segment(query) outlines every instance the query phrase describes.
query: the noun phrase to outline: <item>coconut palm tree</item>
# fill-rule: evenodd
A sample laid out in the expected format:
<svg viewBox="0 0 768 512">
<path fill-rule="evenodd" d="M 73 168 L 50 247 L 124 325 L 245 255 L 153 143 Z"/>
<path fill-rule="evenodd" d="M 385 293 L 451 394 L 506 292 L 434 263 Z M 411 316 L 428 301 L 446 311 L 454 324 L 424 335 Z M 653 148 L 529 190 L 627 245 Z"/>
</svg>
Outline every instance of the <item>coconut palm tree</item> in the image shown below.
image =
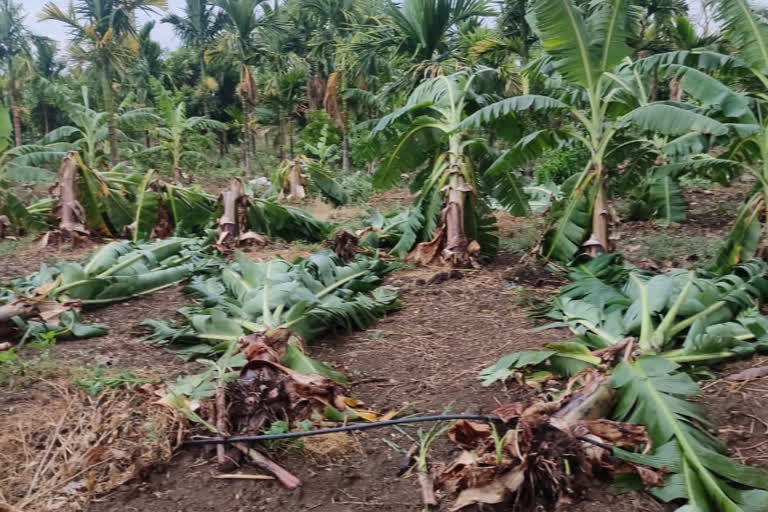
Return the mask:
<svg viewBox="0 0 768 512">
<path fill-rule="evenodd" d="M 119 160 L 118 129 L 115 117 L 115 104 L 112 84 L 116 73 L 125 71 L 136 56 L 136 47 L 129 42 L 136 39 L 136 30 L 134 16 L 137 12 L 155 12 L 166 7 L 166 0 L 75 0 L 66 11 L 52 2 L 46 4 L 40 16 L 41 20 L 54 20 L 65 24 L 69 30 L 71 38 L 70 57 L 76 62 L 89 65 L 96 69 L 101 76 L 103 98 L 109 133 L 110 164 L 115 167 Z"/>
</svg>

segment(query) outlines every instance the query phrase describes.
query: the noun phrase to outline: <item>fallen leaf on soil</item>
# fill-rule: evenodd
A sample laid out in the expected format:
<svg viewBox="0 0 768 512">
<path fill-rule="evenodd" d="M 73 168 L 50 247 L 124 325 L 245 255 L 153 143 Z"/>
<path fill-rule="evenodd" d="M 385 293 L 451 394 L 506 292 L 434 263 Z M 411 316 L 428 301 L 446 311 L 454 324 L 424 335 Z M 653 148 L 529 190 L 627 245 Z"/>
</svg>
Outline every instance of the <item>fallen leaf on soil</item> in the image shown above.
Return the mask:
<svg viewBox="0 0 768 512">
<path fill-rule="evenodd" d="M 459 495 L 449 510 L 453 512 L 474 504 L 495 504 L 503 502 L 510 494 L 516 492 L 524 482 L 526 466 L 522 465 L 500 476 L 488 485 L 482 487 L 465 489 Z"/>
<path fill-rule="evenodd" d="M 608 441 L 617 446 L 634 446 L 643 445 L 649 443 L 649 439 L 648 434 L 644 426 L 603 419 L 576 422 L 569 428 L 574 435 L 579 436 L 590 434 L 598 437 L 604 441 Z"/>
<path fill-rule="evenodd" d="M 750 368 L 729 376 L 725 377 L 725 380 L 730 381 L 746 381 L 768 376 L 768 366 Z"/>
<path fill-rule="evenodd" d="M 448 438 L 461 447 L 469 450 L 478 448 L 480 446 L 491 437 L 491 427 L 487 424 L 474 422 L 466 420 L 458 420 L 447 432 Z"/>
</svg>

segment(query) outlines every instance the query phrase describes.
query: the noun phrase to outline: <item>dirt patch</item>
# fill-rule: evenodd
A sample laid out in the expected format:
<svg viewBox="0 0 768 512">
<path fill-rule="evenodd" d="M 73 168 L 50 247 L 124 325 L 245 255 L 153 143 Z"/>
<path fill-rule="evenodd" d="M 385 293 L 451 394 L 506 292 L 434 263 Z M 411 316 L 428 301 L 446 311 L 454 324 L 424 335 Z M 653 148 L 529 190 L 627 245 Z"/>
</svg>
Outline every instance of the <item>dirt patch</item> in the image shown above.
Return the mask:
<svg viewBox="0 0 768 512">
<path fill-rule="evenodd" d="M 148 330 L 140 325 L 145 319 L 173 319 L 178 317 L 176 310 L 191 301 L 183 292 L 183 286 L 175 286 L 147 296 L 97 309 L 87 311 L 82 315 L 85 322 L 105 324 L 109 329 L 107 335 L 98 338 L 60 341 L 54 349 L 53 357 L 62 364 L 87 366 L 94 365 L 123 369 L 134 369 L 143 375 L 159 377 L 169 377 L 190 372 L 199 366 L 185 363 L 177 356 L 159 347 L 149 345 L 143 342 Z"/>
<path fill-rule="evenodd" d="M 58 261 L 76 261 L 81 260 L 99 248 L 100 244 L 90 244 L 84 247 L 73 248 L 70 244 L 64 244 L 57 246 L 50 246 L 42 249 L 34 242 L 20 249 L 2 251 L 7 255 L 0 256 L 0 284 L 15 278 L 20 277 L 39 270 L 41 263 L 52 263 Z M 0 251 L 2 246 L 15 243 L 13 240 L 0 241 Z"/>
<path fill-rule="evenodd" d="M 307 257 L 317 250 L 312 246 L 306 246 L 301 244 L 291 243 L 287 243 L 279 241 L 274 241 L 265 247 L 252 249 L 244 253 L 245 256 L 252 260 L 260 262 L 275 258 L 281 258 L 287 261 L 292 262 L 298 259 Z"/>
<path fill-rule="evenodd" d="M 392 276 L 389 283 L 403 288 L 405 309 L 380 321 L 376 328 L 365 332 L 337 336 L 309 347 L 313 357 L 342 365 L 351 377 L 353 395 L 376 410 L 403 409 L 404 413 L 443 413 L 449 406 L 452 412 L 488 412 L 501 404 L 531 396 L 529 391 L 516 385 L 483 388 L 478 377 L 479 370 L 494 363 L 501 355 L 514 351 L 539 347 L 547 341 L 562 338 L 562 332 L 552 331 L 530 335 L 528 329 L 534 325 L 528 317 L 529 310 L 516 306 L 503 274 L 511 261 L 502 259 L 492 266 L 433 284 L 426 284 L 443 269 L 415 269 Z M 396 477 L 403 454 L 412 444 L 416 427 L 405 427 L 352 434 L 344 443 L 308 447 L 298 453 L 295 446 L 274 456 L 304 481 L 303 487 L 297 492 L 286 491 L 271 481 L 248 482 L 215 480 L 209 478 L 215 471 L 210 454 L 183 451 L 163 470 L 152 475 L 148 482 L 138 483 L 92 506 L 92 510 L 207 510 L 227 502 L 234 511 L 258 503 L 257 510 L 313 510 L 330 512 L 368 510 L 396 511 L 419 510 L 419 492 L 414 478 L 402 479 Z M 434 448 L 435 458 L 447 459 L 451 449 L 446 442 L 438 442 Z"/>
<path fill-rule="evenodd" d="M 567 338 L 566 331 L 531 332 L 530 309 L 521 305 L 520 289 L 544 298 L 562 284 L 562 279 L 535 262 L 521 264 L 518 258 L 506 254 L 484 269 L 461 272 L 460 277 L 436 268 L 405 270 L 390 277 L 387 283 L 403 288 L 404 310 L 381 320 L 376 327 L 364 332 L 333 336 L 308 348 L 313 357 L 340 366 L 350 377 L 352 394 L 374 410 L 402 409 L 402 414 L 455 412 L 488 412 L 501 404 L 530 397 L 532 392 L 513 383 L 482 388 L 477 373 L 508 352 L 538 348 L 547 342 Z M 119 486 L 116 492 L 92 500 L 89 511 L 153 510 L 159 512 L 226 510 L 350 512 L 373 510 L 399 512 L 422 510 L 415 478 L 397 478 L 403 455 L 416 437 L 416 427 L 403 427 L 284 444 L 272 448 L 273 457 L 304 481 L 301 489 L 288 492 L 273 481 L 236 481 L 216 479 L 215 456 L 210 450 L 181 450 L 168 463 Z M 111 334 L 99 339 L 62 342 L 54 350 L 54 356 L 77 366 L 86 364 L 105 354 L 115 360 L 113 365 L 163 377 L 196 372 L 197 368 L 156 347 L 143 345 L 137 325 L 145 318 L 171 318 L 186 299 L 179 286 L 148 297 L 86 313 L 86 320 L 109 324 Z M 753 465 L 765 465 L 768 455 L 768 417 L 760 412 L 768 386 L 766 378 L 734 388 L 723 382 L 705 388 L 704 404 L 735 456 Z M 736 210 L 699 219 L 696 215 L 707 216 L 706 205 L 717 200 L 703 193 L 691 196 L 691 216 L 705 227 L 693 226 L 695 221 L 666 229 L 643 222 L 622 225 L 620 244 L 631 244 L 638 234 L 679 229 L 682 235 L 722 237 Z M 643 493 L 617 494 L 609 486 L 596 481 L 585 500 L 566 509 L 579 512 L 626 511 L 662 512 L 669 509 Z M 58 407 L 55 396 L 35 386 L 22 393 L 0 395 L 0 414 Z M 290 260 L 309 255 L 315 248 L 277 243 L 247 255 L 261 261 L 278 255 Z M 515 237 L 538 225 L 503 215 L 500 225 L 504 237 Z M 447 461 L 455 453 L 446 441 L 438 441 L 432 450 L 433 460 Z M 329 210 L 341 222 L 361 217 L 364 209 Z M 729 364 L 727 372 L 768 363 L 768 357 Z M 743 190 L 724 197 L 737 202 Z M 13 272 L 14 276 L 36 269 L 40 259 L 28 270 Z M 392 208 L 391 196 L 379 208 Z M 260 473 L 251 466 L 236 471 Z M 404 206 L 412 201 L 400 190 Z"/>
<path fill-rule="evenodd" d="M 702 383 L 704 394 L 701 401 L 707 412 L 709 418 L 718 429 L 719 438 L 727 444 L 730 456 L 739 462 L 768 469 L 768 412 L 765 407 L 765 398 L 768 394 L 768 378 L 765 377 L 747 381 L 728 381 L 727 377 L 747 369 L 768 366 L 768 356 L 756 356 L 751 358 L 724 365 L 718 375 L 719 379 Z"/>
<path fill-rule="evenodd" d="M 639 265 L 659 268 L 706 266 L 712 261 L 729 231 L 740 206 L 749 193 L 750 187 L 747 183 L 728 188 L 716 188 L 709 190 L 691 190 L 684 192 L 689 207 L 687 220 L 679 224 L 663 226 L 651 221 L 625 222 L 617 226 L 612 236 L 615 237 L 616 249 L 629 261 Z"/>
</svg>

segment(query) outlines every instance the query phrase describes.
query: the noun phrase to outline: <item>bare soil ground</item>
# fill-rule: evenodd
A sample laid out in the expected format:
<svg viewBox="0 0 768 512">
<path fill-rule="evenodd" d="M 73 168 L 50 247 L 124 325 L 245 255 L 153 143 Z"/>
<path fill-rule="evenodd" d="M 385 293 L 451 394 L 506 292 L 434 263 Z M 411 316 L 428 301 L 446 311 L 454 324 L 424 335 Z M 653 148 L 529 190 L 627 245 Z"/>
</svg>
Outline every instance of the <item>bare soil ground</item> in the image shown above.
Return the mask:
<svg viewBox="0 0 768 512">
<path fill-rule="evenodd" d="M 309 348 L 313 357 L 335 364 L 350 376 L 352 394 L 374 410 L 402 409 L 404 413 L 473 412 L 488 412 L 499 405 L 531 396 L 532 391 L 513 382 L 484 389 L 476 374 L 508 352 L 535 348 L 567 336 L 565 330 L 531 333 L 530 304 L 537 299 L 546 299 L 563 282 L 537 263 L 521 264 L 518 255 L 504 253 L 493 263 L 480 270 L 463 272 L 461 279 L 434 279 L 441 269 L 409 269 L 391 276 L 388 283 L 402 288 L 404 308 L 368 331 L 331 336 Z M 202 450 L 178 450 L 168 462 L 140 474 L 108 495 L 93 493 L 86 509 L 97 512 L 120 511 L 283 511 L 352 512 L 373 510 L 400 512 L 421 510 L 416 479 L 396 477 L 404 451 L 411 446 L 416 428 L 385 429 L 328 438 L 309 438 L 303 445 L 287 444 L 271 447 L 273 457 L 303 480 L 302 488 L 289 492 L 272 481 L 217 480 L 213 453 Z M 187 300 L 179 286 L 151 296 L 86 313 L 87 320 L 108 324 L 111 333 L 99 339 L 60 342 L 49 354 L 54 367 L 19 386 L 0 390 L 0 429 L 14 428 L 16 420 L 32 411 L 49 409 L 58 403 L 43 380 L 66 384 L 70 378 L 68 369 L 91 365 L 108 366 L 160 379 L 198 371 L 198 365 L 186 363 L 161 349 L 142 343 L 138 324 L 146 318 L 170 318 Z M 702 401 L 734 456 L 750 464 L 768 467 L 768 411 L 762 406 L 768 393 L 768 380 L 761 379 L 742 384 L 719 379 L 706 384 Z M 609 485 L 596 482 L 581 502 L 568 509 L 579 512 L 628 511 L 655 512 L 669 510 L 643 494 L 616 495 Z M 684 224 L 670 228 L 681 238 L 693 235 L 722 236 L 736 208 L 707 218 L 707 204 L 723 199 L 697 193 L 689 195 L 697 225 Z M 43 259 L 80 259 L 86 252 L 42 253 L 31 248 L 0 262 L 0 282 L 36 269 Z M 313 251 L 300 245 L 278 244 L 248 254 L 256 260 L 280 255 L 291 260 Z M 663 229 L 648 223 L 635 223 L 619 227 L 624 250 L 635 234 Z M 500 224 L 503 237 L 516 237 L 530 228 L 530 223 L 504 217 Z M 722 367 L 720 377 L 749 367 L 768 366 L 768 357 L 757 357 Z M 446 442 L 433 447 L 434 459 L 446 460 L 452 452 Z M 359 218 L 364 209 L 336 212 L 339 220 Z M 735 202 L 745 191 L 727 189 L 724 196 Z M 398 199 L 387 198 L 379 207 L 386 207 Z M 251 466 L 242 472 L 259 473 Z"/>
</svg>

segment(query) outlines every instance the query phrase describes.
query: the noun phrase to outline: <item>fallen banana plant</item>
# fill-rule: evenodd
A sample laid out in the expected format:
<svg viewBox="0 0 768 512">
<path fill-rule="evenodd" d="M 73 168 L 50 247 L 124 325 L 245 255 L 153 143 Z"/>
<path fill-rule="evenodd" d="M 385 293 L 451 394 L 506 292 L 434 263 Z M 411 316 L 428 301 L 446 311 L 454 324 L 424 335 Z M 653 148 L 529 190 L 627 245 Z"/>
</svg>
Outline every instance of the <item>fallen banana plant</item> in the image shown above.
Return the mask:
<svg viewBox="0 0 768 512">
<path fill-rule="evenodd" d="M 278 259 L 256 264 L 241 253 L 217 275 L 195 277 L 188 288 L 200 307 L 180 310 L 186 319 L 186 326 L 176 326 L 166 321 L 152 320 L 144 322 L 155 329 L 149 342 L 172 345 L 172 349 L 184 357 L 197 359 L 210 367 L 205 373 L 184 377 L 168 387 L 165 403 L 179 410 L 190 420 L 219 435 L 238 435 L 257 434 L 277 421 L 293 426 L 303 422 L 362 420 L 375 421 L 380 415 L 360 408 L 358 402 L 344 395 L 345 375 L 307 356 L 303 341 L 337 328 L 360 329 L 370 326 L 383 314 L 399 307 L 397 290 L 379 286 L 381 277 L 394 268 L 380 261 L 363 259 L 345 265 L 331 251 L 322 251 L 294 264 Z M 296 478 L 255 450 L 234 445 L 254 462 L 271 472 L 287 487 L 293 488 L 300 484 Z M 217 457 L 222 465 L 227 458 L 223 445 L 219 445 Z M 201 358 L 219 355 L 217 361 Z"/>
<path fill-rule="evenodd" d="M 714 428 L 705 417 L 702 408 L 688 400 L 700 394 L 700 388 L 685 371 L 694 366 L 706 365 L 768 351 L 768 319 L 759 313 L 759 307 L 768 293 L 765 261 L 751 261 L 735 267 L 730 275 L 718 276 L 702 271 L 673 270 L 653 276 L 624 263 L 616 256 L 602 255 L 585 264 L 574 268 L 569 275 L 573 282 L 562 289 L 543 314 L 556 322 L 543 327 L 567 327 L 577 336 L 569 341 L 547 345 L 544 350 L 509 354 L 481 373 L 486 385 L 514 376 L 535 382 L 586 371 L 599 371 L 610 374 L 610 386 L 616 394 L 604 416 L 646 427 L 651 445 L 644 453 L 626 452 L 618 443 L 612 446 L 613 455 L 623 460 L 659 470 L 665 474 L 663 484 L 653 487 L 650 492 L 664 502 L 686 503 L 684 510 L 755 511 L 768 509 L 768 475 L 759 470 L 737 463 L 726 456 L 726 447 L 710 434 Z"/>
<path fill-rule="evenodd" d="M 149 341 L 162 344 L 173 343 L 175 351 L 188 358 L 213 355 L 224 352 L 229 344 L 250 333 L 280 328 L 290 329 L 307 341 L 334 329 L 350 330 L 371 327 L 378 317 L 399 307 L 398 290 L 379 286 L 382 277 L 395 267 L 380 260 L 363 258 L 345 265 L 330 251 L 325 250 L 314 254 L 294 264 L 278 258 L 257 264 L 238 252 L 233 263 L 227 266 L 216 276 L 194 276 L 187 288 L 200 306 L 195 308 L 185 308 L 179 311 L 186 318 L 182 326 L 159 320 L 149 320 L 144 323 L 155 330 Z"/>
<path fill-rule="evenodd" d="M 12 281 L 10 291 L 0 308 L 0 332 L 22 331 L 25 337 L 42 332 L 51 331 L 76 337 L 98 336 L 107 332 L 103 326 L 89 326 L 80 324 L 78 314 L 83 307 L 95 306 L 127 300 L 152 293 L 185 281 L 194 273 L 217 263 L 204 253 L 205 241 L 196 239 L 169 239 L 148 244 L 133 244 L 126 242 L 113 242 L 104 246 L 85 263 L 63 262 L 54 266 L 42 265 L 39 271 Z"/>
<path fill-rule="evenodd" d="M 198 186 L 185 187 L 161 181 L 152 169 L 143 174 L 125 174 L 116 171 L 100 172 L 86 166 L 76 151 L 65 154 L 60 166 L 57 183 L 51 190 L 53 199 L 25 207 L 14 195 L 6 194 L 0 198 L 0 213 L 6 216 L 15 231 L 44 231 L 49 225 L 55 227 L 41 238 L 41 245 L 67 240 L 78 241 L 88 236 L 120 238 L 127 236 L 134 242 L 178 236 L 204 236 L 218 224 L 219 228 L 231 234 L 233 225 L 239 237 L 237 241 L 249 244 L 266 242 L 269 237 L 279 237 L 289 241 L 300 239 L 316 242 L 324 240 L 333 229 L 328 223 L 315 219 L 301 209 L 284 206 L 275 201 L 256 197 L 236 178 L 219 197 L 206 193 Z"/>
</svg>

